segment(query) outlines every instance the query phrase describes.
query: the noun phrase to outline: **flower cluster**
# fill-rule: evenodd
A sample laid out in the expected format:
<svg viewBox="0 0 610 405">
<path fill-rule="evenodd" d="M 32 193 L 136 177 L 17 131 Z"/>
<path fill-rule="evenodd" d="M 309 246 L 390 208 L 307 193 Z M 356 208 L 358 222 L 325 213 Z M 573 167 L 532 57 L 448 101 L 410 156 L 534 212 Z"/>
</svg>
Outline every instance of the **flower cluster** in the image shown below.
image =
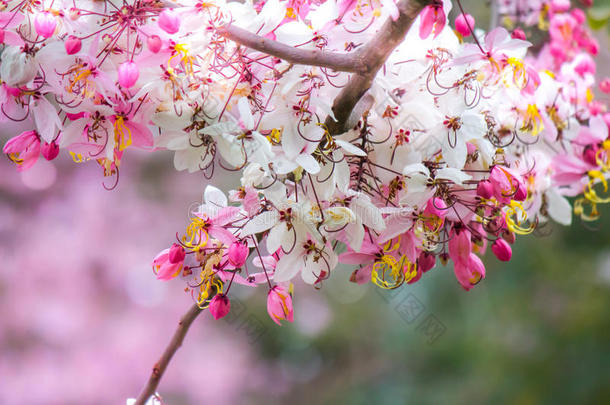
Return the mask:
<svg viewBox="0 0 610 405">
<path fill-rule="evenodd" d="M 153 267 L 159 280 L 182 278 L 196 302 L 220 319 L 230 311 L 228 292 L 233 284 L 268 287 L 268 313 L 275 322 L 293 319 L 292 282 L 298 275 L 305 283 L 320 287 L 340 263 L 355 265 L 350 281 L 391 289 L 417 281 L 439 261 L 452 261 L 457 282 L 468 291 L 486 276 L 481 257 L 488 245 L 499 260 L 510 261 L 516 236 L 531 233 L 536 225 L 551 220 L 566 225 L 572 222 L 572 211 L 585 221 L 597 217 L 597 204 L 610 201 L 600 193 L 607 191 L 610 166 L 609 116 L 603 103 L 594 100 L 596 43 L 584 27 L 584 11 L 570 7 L 569 1 L 528 2 L 527 12 L 512 13 L 520 1 L 501 3 L 508 29 L 500 26 L 485 33 L 461 7 L 454 29 L 446 19 L 453 5 L 450 0 L 325 0 L 270 0 L 258 2 L 124 0 L 120 1 L 56 1 L 0 1 L 1 36 L 5 45 L 0 70 L 2 120 L 30 120 L 33 129 L 10 140 L 3 149 L 22 171 L 34 165 L 40 154 L 51 161 L 64 149 L 78 162 L 96 160 L 106 176 L 117 176 L 126 149 L 173 150 L 176 170 L 201 171 L 210 180 L 219 168 L 236 174 L 242 186 L 226 193 L 209 184 L 204 192 L 205 202 L 194 212 L 183 236 L 154 259 Z M 541 49 L 531 52 L 527 36 L 535 30 L 548 37 Z M 565 196 L 578 196 L 573 209 Z M 602 82 L 601 91 L 610 91 L 608 82 Z"/>
</svg>

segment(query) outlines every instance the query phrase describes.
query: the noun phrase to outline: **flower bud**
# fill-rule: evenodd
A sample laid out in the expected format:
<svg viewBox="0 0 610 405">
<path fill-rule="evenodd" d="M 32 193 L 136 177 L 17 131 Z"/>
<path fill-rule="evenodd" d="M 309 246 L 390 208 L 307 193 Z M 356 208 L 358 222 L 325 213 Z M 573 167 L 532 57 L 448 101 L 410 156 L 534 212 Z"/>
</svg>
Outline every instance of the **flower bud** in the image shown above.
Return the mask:
<svg viewBox="0 0 610 405">
<path fill-rule="evenodd" d="M 162 41 L 160 37 L 157 35 L 153 35 L 147 38 L 147 45 L 149 50 L 154 53 L 158 53 L 161 49 L 162 45 Z"/>
<path fill-rule="evenodd" d="M 610 94 L 610 77 L 606 77 L 600 82 L 599 87 L 602 92 L 608 94 Z"/>
<path fill-rule="evenodd" d="M 171 9 L 167 9 L 159 14 L 159 18 L 158 23 L 159 27 L 168 33 L 173 34 L 179 31 L 180 26 L 180 22 L 179 18 L 175 12 Z"/>
<path fill-rule="evenodd" d="M 484 180 L 480 181 L 477 187 L 477 195 L 482 198 L 486 199 L 490 199 L 492 197 L 493 193 L 493 187 L 490 181 L 488 180 Z"/>
<path fill-rule="evenodd" d="M 209 310 L 215 320 L 225 317 L 229 313 L 230 309 L 230 301 L 228 297 L 224 294 L 217 294 L 211 301 L 209 305 Z"/>
<path fill-rule="evenodd" d="M 418 265 L 419 267 L 424 273 L 432 269 L 436 264 L 436 260 L 435 256 L 426 252 L 422 252 L 419 257 L 418 260 Z"/>
<path fill-rule="evenodd" d="M 59 152 L 59 148 L 58 144 L 54 141 L 50 142 L 52 143 L 44 142 L 44 143 L 41 147 L 41 153 L 44 157 L 46 160 L 50 161 L 54 159 L 58 156 Z"/>
<path fill-rule="evenodd" d="M 45 38 L 50 38 L 54 33 L 57 25 L 57 21 L 55 17 L 49 12 L 38 13 L 34 22 L 36 33 L 41 36 Z"/>
<path fill-rule="evenodd" d="M 121 86 L 125 88 L 129 88 L 135 85 L 139 77 L 139 71 L 137 65 L 132 61 L 128 61 L 122 63 L 118 68 L 118 81 Z"/>
<path fill-rule="evenodd" d="M 0 44 L 4 44 L 5 35 L 5 31 L 2 29 L 0 29 Z"/>
<path fill-rule="evenodd" d="M 66 39 L 65 44 L 65 48 L 68 55 L 73 55 L 77 53 L 81 50 L 82 46 L 82 42 L 78 37 L 74 36 L 70 36 Z"/>
<path fill-rule="evenodd" d="M 525 32 L 520 28 L 516 28 L 511 34 L 511 36 L 513 39 L 526 40 L 527 38 Z"/>
<path fill-rule="evenodd" d="M 290 322 L 293 322 L 293 311 L 292 298 L 286 289 L 280 286 L 275 286 L 269 290 L 267 301 L 267 310 L 269 315 L 273 321 L 280 325 L 280 320 L 284 319 Z"/>
<path fill-rule="evenodd" d="M 249 250 L 246 244 L 238 242 L 233 242 L 230 246 L 228 250 L 228 259 L 231 264 L 237 268 L 242 267 L 247 259 L 249 252 Z"/>
<path fill-rule="evenodd" d="M 175 243 L 171 246 L 171 247 L 169 251 L 169 261 L 170 263 L 175 264 L 183 262 L 185 258 L 186 254 L 185 250 L 182 246 Z"/>
<path fill-rule="evenodd" d="M 455 20 L 455 27 L 457 32 L 463 37 L 467 37 L 471 35 L 471 29 L 474 30 L 475 24 L 475 20 L 473 16 L 469 14 L 460 14 Z"/>
<path fill-rule="evenodd" d="M 512 250 L 509 244 L 503 239 L 499 238 L 492 244 L 491 249 L 495 256 L 501 261 L 510 261 L 512 254 Z"/>
<path fill-rule="evenodd" d="M 443 199 L 435 197 L 428 201 L 426 208 L 424 212 L 428 215 L 432 215 L 436 216 L 440 218 L 445 218 L 447 211 L 447 206 Z"/>
</svg>

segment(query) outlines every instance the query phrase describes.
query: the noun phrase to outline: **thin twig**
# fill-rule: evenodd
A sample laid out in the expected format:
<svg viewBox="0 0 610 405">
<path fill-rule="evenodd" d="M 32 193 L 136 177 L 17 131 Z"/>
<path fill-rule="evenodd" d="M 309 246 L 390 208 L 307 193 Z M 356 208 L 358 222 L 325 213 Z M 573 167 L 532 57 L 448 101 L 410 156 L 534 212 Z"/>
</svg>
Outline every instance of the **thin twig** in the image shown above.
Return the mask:
<svg viewBox="0 0 610 405">
<path fill-rule="evenodd" d="M 338 135 L 350 128 L 344 128 L 355 106 L 371 86 L 376 75 L 393 51 L 403 40 L 414 21 L 425 6 L 429 4 L 431 0 L 400 0 L 397 4 L 399 11 L 399 16 L 396 21 L 390 18 L 386 21 L 375 36 L 362 48 L 362 61 L 368 68 L 368 73 L 357 73 L 352 76 L 347 84 L 341 91 L 335 100 L 332 108 L 335 118 L 327 117 L 325 123 L 331 135 Z"/>
<path fill-rule="evenodd" d="M 181 345 L 192 323 L 195 319 L 203 310 L 195 303 L 180 320 L 172 338 L 159 360 L 154 366 L 151 374 L 146 385 L 138 397 L 134 405 L 144 405 L 152 395 L 154 395 L 162 377 L 171 359 Z"/>
<path fill-rule="evenodd" d="M 218 34 L 237 43 L 247 47 L 284 60 L 293 64 L 324 67 L 330 68 L 336 71 L 365 73 L 369 70 L 359 57 L 359 52 L 345 53 L 330 52 L 318 49 L 303 49 L 290 46 L 282 43 L 253 33 L 249 31 L 233 25 L 229 25 L 215 29 Z"/>
</svg>

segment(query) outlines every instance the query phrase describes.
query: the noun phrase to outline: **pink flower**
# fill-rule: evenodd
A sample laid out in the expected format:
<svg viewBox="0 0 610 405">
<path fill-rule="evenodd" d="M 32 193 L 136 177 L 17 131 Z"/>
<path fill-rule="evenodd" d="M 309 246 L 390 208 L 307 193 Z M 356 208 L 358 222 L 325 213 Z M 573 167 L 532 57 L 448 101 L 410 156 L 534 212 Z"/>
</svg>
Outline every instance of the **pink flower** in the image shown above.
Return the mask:
<svg viewBox="0 0 610 405">
<path fill-rule="evenodd" d="M 506 203 L 513 199 L 517 201 L 524 201 L 527 197 L 527 188 L 520 175 L 509 169 L 503 166 L 497 165 L 492 169 L 489 179 L 493 187 L 493 195 L 498 201 Z"/>
<path fill-rule="evenodd" d="M 36 131 L 26 131 L 8 141 L 3 148 L 3 152 L 7 154 L 10 160 L 17 164 L 17 170 L 22 171 L 26 170 L 34 165 L 40 154 L 41 145 L 39 136 Z"/>
<path fill-rule="evenodd" d="M 277 285 L 269 290 L 267 302 L 267 311 L 272 320 L 281 326 L 280 320 L 284 319 L 289 322 L 293 322 L 293 312 L 292 297 L 286 289 L 278 285 Z"/>
<path fill-rule="evenodd" d="M 65 48 L 68 55 L 73 55 L 77 53 L 81 50 L 82 46 L 82 41 L 77 37 L 73 36 L 69 36 L 66 40 L 64 46 L 65 44 Z"/>
<path fill-rule="evenodd" d="M 467 37 L 471 35 L 471 30 L 474 30 L 475 24 L 475 20 L 473 16 L 469 14 L 460 14 L 455 20 L 455 27 L 458 33 L 464 37 Z"/>
<path fill-rule="evenodd" d="M 55 17 L 49 12 L 38 13 L 35 19 L 35 29 L 37 34 L 45 38 L 51 37 L 54 33 L 56 28 L 57 22 Z"/>
<path fill-rule="evenodd" d="M 422 252 L 419 257 L 418 260 L 418 268 L 422 270 L 424 273 L 432 269 L 436 264 L 436 257 L 432 254 L 430 254 L 426 252 Z"/>
<path fill-rule="evenodd" d="M 517 28 L 511 32 L 511 38 L 525 41 L 527 38 L 525 33 L 521 28 Z"/>
<path fill-rule="evenodd" d="M 41 148 L 41 152 L 45 159 L 49 161 L 53 160 L 54 159 L 58 156 L 59 152 L 59 148 L 58 144 L 54 141 L 53 141 L 49 143 L 45 141 Z"/>
<path fill-rule="evenodd" d="M 147 43 L 148 49 L 153 53 L 158 53 L 161 49 L 162 45 L 162 41 L 160 37 L 157 35 L 153 35 L 149 37 L 148 36 Z"/>
<path fill-rule="evenodd" d="M 242 267 L 246 261 L 249 253 L 249 249 L 247 245 L 243 243 L 237 242 L 233 242 L 230 246 L 228 250 L 228 259 L 231 264 L 237 268 Z"/>
<path fill-rule="evenodd" d="M 228 314 L 230 310 L 230 301 L 228 297 L 224 294 L 217 294 L 212 300 L 209 305 L 210 314 L 211 313 L 215 320 L 222 318 Z"/>
<path fill-rule="evenodd" d="M 470 290 L 475 285 L 483 278 L 485 277 L 485 268 L 480 258 L 472 252 L 465 263 L 454 263 L 454 272 L 458 281 L 466 291 Z"/>
<path fill-rule="evenodd" d="M 186 257 L 186 253 L 184 247 L 175 243 L 170 248 L 168 257 L 170 263 L 175 264 L 182 263 Z"/>
<path fill-rule="evenodd" d="M 492 245 L 491 249 L 495 256 L 501 261 L 510 261 L 512 254 L 512 250 L 509 244 L 505 240 L 500 238 L 495 241 Z"/>
<path fill-rule="evenodd" d="M 434 3 L 425 7 L 421 13 L 421 21 L 419 33 L 421 39 L 426 39 L 434 30 L 434 38 L 436 38 L 444 28 L 446 22 L 446 18 L 442 1 L 435 1 Z"/>
<path fill-rule="evenodd" d="M 482 198 L 486 199 L 490 199 L 493 195 L 493 187 L 490 181 L 488 180 L 483 180 L 478 183 L 477 188 L 477 195 Z"/>
<path fill-rule="evenodd" d="M 610 77 L 605 77 L 607 78 L 603 79 L 599 85 L 600 89 L 603 93 L 610 94 Z"/>
<path fill-rule="evenodd" d="M 463 265 L 467 265 L 468 260 L 470 255 L 472 251 L 471 232 L 466 229 L 458 229 L 454 228 L 451 233 L 451 238 L 448 244 L 449 250 L 449 254 L 452 260 L 457 267 L 458 264 Z"/>
<path fill-rule="evenodd" d="M 118 81 L 121 86 L 125 88 L 129 88 L 133 86 L 137 81 L 139 77 L 139 70 L 137 65 L 132 61 L 127 61 L 118 66 Z"/>
<path fill-rule="evenodd" d="M 180 25 L 180 20 L 177 14 L 172 9 L 168 9 L 160 13 L 158 23 L 159 27 L 168 33 L 173 34 L 179 31 Z"/>
<path fill-rule="evenodd" d="M 178 276 L 183 266 L 183 262 L 175 263 L 171 263 L 169 259 L 169 253 L 170 249 L 165 249 L 157 255 L 153 261 L 153 268 L 157 277 L 157 279 L 167 281 Z"/>
</svg>

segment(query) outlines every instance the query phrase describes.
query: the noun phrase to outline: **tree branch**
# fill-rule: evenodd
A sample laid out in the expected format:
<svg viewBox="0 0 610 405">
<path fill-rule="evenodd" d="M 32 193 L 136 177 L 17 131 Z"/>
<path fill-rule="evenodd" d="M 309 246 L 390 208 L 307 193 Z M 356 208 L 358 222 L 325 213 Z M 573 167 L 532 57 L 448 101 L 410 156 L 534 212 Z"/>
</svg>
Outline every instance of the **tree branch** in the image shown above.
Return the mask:
<svg viewBox="0 0 610 405">
<path fill-rule="evenodd" d="M 244 46 L 281 59 L 291 63 L 312 66 L 326 67 L 337 71 L 366 73 L 368 69 L 359 57 L 358 52 L 348 53 L 340 53 L 332 52 L 316 49 L 312 50 L 293 47 L 274 40 L 263 37 L 236 26 L 228 25 L 216 29 L 217 33 L 222 36 Z"/>
<path fill-rule="evenodd" d="M 368 67 L 368 71 L 364 73 L 357 73 L 353 75 L 334 101 L 332 109 L 337 121 L 328 116 L 325 123 L 331 135 L 337 135 L 347 131 L 346 124 L 355 106 L 369 89 L 376 75 L 392 52 L 404 39 L 413 22 L 425 6 L 429 4 L 431 0 L 400 0 L 397 4 L 399 11 L 399 16 L 397 20 L 388 19 L 373 38 L 362 48 L 361 55 L 363 64 Z"/>
<path fill-rule="evenodd" d="M 158 385 L 170 361 L 175 353 L 181 345 L 192 323 L 195 319 L 203 310 L 195 303 L 181 319 L 173 336 L 158 362 L 154 366 L 152 372 L 146 385 L 138 397 L 134 405 L 145 405 L 148 399 L 155 394 Z"/>
</svg>

